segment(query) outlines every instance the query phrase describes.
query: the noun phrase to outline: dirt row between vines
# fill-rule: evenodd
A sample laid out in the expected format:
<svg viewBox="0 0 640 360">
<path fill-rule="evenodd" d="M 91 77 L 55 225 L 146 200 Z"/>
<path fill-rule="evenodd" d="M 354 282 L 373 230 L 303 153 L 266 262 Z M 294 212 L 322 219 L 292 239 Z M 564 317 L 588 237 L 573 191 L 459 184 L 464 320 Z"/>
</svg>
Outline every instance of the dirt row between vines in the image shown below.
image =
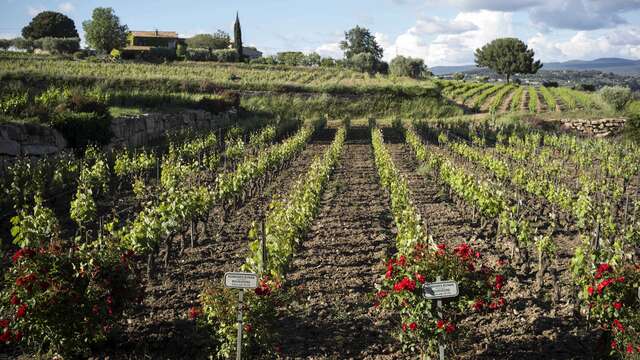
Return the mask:
<svg viewBox="0 0 640 360">
<path fill-rule="evenodd" d="M 188 319 L 188 308 L 198 305 L 198 296 L 206 283 L 222 281 L 223 273 L 230 271 L 238 271 L 247 256 L 248 246 L 247 234 L 252 222 L 260 219 L 273 196 L 286 194 L 296 179 L 305 174 L 314 157 L 322 154 L 334 136 L 334 130 L 326 130 L 317 134 L 301 153 L 286 166 L 260 191 L 227 217 L 227 222 L 221 223 L 220 209 L 214 209 L 210 214 L 205 229 L 202 225 L 198 227 L 198 243 L 193 249 L 187 248 L 180 257 L 175 250 L 170 259 L 170 265 L 168 270 L 163 269 L 160 260 L 164 255 L 162 250 L 158 260 L 158 271 L 154 283 L 144 280 L 145 298 L 142 304 L 134 308 L 123 323 L 123 333 L 103 349 L 99 350 L 96 355 L 120 359 L 165 359 L 169 358 L 192 359 L 208 358 L 211 353 L 210 334 L 204 334 L 197 331 L 194 321 Z M 174 250 L 183 235 L 188 238 L 190 232 L 186 231 L 174 239 Z"/>
<path fill-rule="evenodd" d="M 534 291 L 534 271 L 526 274 L 517 269 L 510 274 L 508 284 L 504 289 L 504 296 L 507 301 L 507 307 L 491 314 L 474 314 L 464 322 L 470 332 L 462 336 L 462 341 L 456 345 L 453 352 L 455 358 L 474 359 L 539 359 L 542 353 L 548 359 L 579 359 L 590 358 L 593 340 L 588 338 L 563 301 L 554 310 L 546 294 L 540 294 Z M 473 221 L 470 210 L 464 205 L 459 205 L 449 197 L 448 190 L 431 174 L 417 173 L 420 166 L 408 145 L 399 143 L 387 145 L 398 168 L 408 181 L 414 203 L 420 212 L 428 231 L 432 235 L 435 242 L 454 246 L 462 242 L 467 242 L 476 250 L 480 252 L 487 263 L 494 265 L 499 258 L 509 260 L 503 246 L 495 246 L 495 228 L 480 229 L 480 224 Z M 559 256 L 564 264 L 570 256 L 571 249 L 562 247 Z M 562 289 L 564 295 L 572 289 Z M 545 281 L 551 281 L 551 277 L 547 276 Z M 395 142 L 392 136 L 387 137 Z"/>
<path fill-rule="evenodd" d="M 394 233 L 393 222 L 389 207 L 389 198 L 380 186 L 369 136 L 369 130 L 365 128 L 355 128 L 350 131 L 340 160 L 322 197 L 319 213 L 306 239 L 296 252 L 288 277 L 288 284 L 302 289 L 306 297 L 293 312 L 280 320 L 283 337 L 282 346 L 285 357 L 297 359 L 326 359 L 371 358 L 390 359 L 398 357 L 395 344 L 389 332 L 389 326 L 386 321 L 378 319 L 371 295 L 375 292 L 374 285 L 383 271 L 383 260 L 393 253 Z"/>
</svg>

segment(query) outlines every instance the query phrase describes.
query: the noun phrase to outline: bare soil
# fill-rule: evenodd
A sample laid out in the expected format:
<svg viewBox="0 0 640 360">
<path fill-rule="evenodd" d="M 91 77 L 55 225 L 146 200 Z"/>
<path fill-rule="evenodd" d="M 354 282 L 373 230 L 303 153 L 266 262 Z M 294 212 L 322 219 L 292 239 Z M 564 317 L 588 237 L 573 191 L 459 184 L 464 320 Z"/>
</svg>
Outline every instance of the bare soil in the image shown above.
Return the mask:
<svg viewBox="0 0 640 360">
<path fill-rule="evenodd" d="M 388 333 L 389 323 L 377 318 L 377 312 L 372 307 L 372 295 L 375 291 L 374 285 L 383 269 L 383 260 L 393 252 L 394 238 L 392 220 L 388 206 L 389 200 L 379 183 L 369 138 L 369 129 L 363 128 L 350 130 L 340 163 L 333 175 L 323 196 L 319 214 L 306 240 L 297 251 L 288 278 L 289 285 L 303 288 L 307 296 L 306 301 L 291 315 L 282 319 L 283 349 L 286 358 L 297 359 L 345 359 L 396 358 L 394 341 Z"/>
</svg>

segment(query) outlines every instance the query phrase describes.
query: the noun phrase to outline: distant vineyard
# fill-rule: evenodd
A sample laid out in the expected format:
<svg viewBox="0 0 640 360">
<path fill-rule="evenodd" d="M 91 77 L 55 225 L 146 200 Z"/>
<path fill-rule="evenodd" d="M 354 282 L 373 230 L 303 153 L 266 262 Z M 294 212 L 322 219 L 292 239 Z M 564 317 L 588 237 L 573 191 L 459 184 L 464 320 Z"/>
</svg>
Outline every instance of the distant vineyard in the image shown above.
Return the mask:
<svg viewBox="0 0 640 360">
<path fill-rule="evenodd" d="M 550 88 L 543 86 L 538 87 L 502 84 L 456 81 L 438 81 L 437 84 L 441 87 L 443 95 L 453 101 L 471 110 L 478 112 L 519 112 L 525 109 L 532 113 L 581 110 L 590 111 L 603 110 L 603 107 L 594 94 L 567 88 Z"/>
</svg>

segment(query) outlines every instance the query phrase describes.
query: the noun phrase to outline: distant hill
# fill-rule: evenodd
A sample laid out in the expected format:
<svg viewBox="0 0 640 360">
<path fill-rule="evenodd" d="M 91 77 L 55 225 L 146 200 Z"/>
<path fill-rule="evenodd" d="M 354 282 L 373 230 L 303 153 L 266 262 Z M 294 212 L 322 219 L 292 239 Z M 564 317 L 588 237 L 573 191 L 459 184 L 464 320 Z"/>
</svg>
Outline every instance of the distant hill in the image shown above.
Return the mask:
<svg viewBox="0 0 640 360">
<path fill-rule="evenodd" d="M 625 75 L 640 75 L 640 60 L 634 60 L 619 58 L 601 58 L 589 61 L 581 60 L 573 60 L 565 62 L 558 62 L 544 63 L 543 70 L 559 70 L 582 71 L 592 70 L 604 72 L 608 72 Z M 478 69 L 473 65 L 464 65 L 462 66 L 439 66 L 429 69 L 436 75 L 443 75 L 458 72 L 471 72 Z"/>
</svg>

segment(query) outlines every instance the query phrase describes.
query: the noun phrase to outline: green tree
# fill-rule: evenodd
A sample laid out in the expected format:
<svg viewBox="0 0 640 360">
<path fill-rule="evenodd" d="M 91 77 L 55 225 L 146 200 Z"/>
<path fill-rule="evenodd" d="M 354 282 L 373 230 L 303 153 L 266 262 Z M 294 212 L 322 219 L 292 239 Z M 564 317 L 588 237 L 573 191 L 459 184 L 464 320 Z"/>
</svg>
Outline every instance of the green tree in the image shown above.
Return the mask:
<svg viewBox="0 0 640 360">
<path fill-rule="evenodd" d="M 49 11 L 45 11 L 36 15 L 27 26 L 22 29 L 22 36 L 26 39 L 34 40 L 46 37 L 61 38 L 78 38 L 79 36 L 74 23 L 72 19 L 61 13 Z"/>
<path fill-rule="evenodd" d="M 234 26 L 234 47 L 239 56 L 239 57 L 242 61 L 243 58 L 243 52 L 242 35 L 238 12 L 236 15 L 236 20 Z"/>
<path fill-rule="evenodd" d="M 279 52 L 277 55 L 277 59 L 278 63 L 282 65 L 293 66 L 298 66 L 303 65 L 303 62 L 306 56 L 302 52 L 296 51 L 289 51 L 287 52 Z"/>
<path fill-rule="evenodd" d="M 0 49 L 5 50 L 6 50 L 12 46 L 13 44 L 12 40 L 10 39 L 0 39 Z"/>
<path fill-rule="evenodd" d="M 314 52 L 313 52 L 306 55 L 303 61 L 303 65 L 308 66 L 319 66 L 322 59 L 320 55 Z"/>
<path fill-rule="evenodd" d="M 228 49 L 231 43 L 230 35 L 222 30 L 218 30 L 215 34 L 198 34 L 190 38 L 186 39 L 187 45 L 191 48 L 218 49 Z"/>
<path fill-rule="evenodd" d="M 365 72 L 372 74 L 376 72 L 377 68 L 378 60 L 370 53 L 364 52 L 352 56 L 350 60 L 348 60 L 349 66 L 356 70 L 356 71 Z"/>
<path fill-rule="evenodd" d="M 101 7 L 93 9 L 92 19 L 83 22 L 83 28 L 85 32 L 85 38 L 88 44 L 95 49 L 103 53 L 108 53 L 113 49 L 121 49 L 126 43 L 128 29 L 126 25 L 121 25 L 119 19 L 114 13 L 113 8 L 102 8 Z"/>
<path fill-rule="evenodd" d="M 429 73 L 427 67 L 424 63 L 424 60 L 416 58 L 406 57 L 399 55 L 392 60 L 390 64 L 390 74 L 397 76 L 403 76 L 410 77 L 416 79 L 421 79 L 427 77 Z"/>
<path fill-rule="evenodd" d="M 477 66 L 490 68 L 500 75 L 505 75 L 508 84 L 512 75 L 517 74 L 535 74 L 543 65 L 539 60 L 534 62 L 534 51 L 528 48 L 526 44 L 517 38 L 501 38 L 495 40 L 479 49 L 475 50 L 475 61 Z"/>
<path fill-rule="evenodd" d="M 354 56 L 361 53 L 371 54 L 376 61 L 381 61 L 383 54 L 383 50 L 377 43 L 375 38 L 368 29 L 357 26 L 356 27 L 346 32 L 345 33 L 345 40 L 340 43 L 340 47 L 344 51 L 346 59 L 350 59 Z"/>
</svg>

